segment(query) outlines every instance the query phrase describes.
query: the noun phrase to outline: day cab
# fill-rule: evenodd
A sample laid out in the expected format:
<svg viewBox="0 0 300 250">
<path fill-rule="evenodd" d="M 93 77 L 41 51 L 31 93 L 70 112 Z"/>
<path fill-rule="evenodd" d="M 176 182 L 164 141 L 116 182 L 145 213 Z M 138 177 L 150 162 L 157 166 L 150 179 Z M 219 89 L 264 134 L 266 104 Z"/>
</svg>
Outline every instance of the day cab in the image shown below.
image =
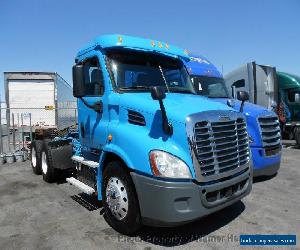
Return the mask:
<svg viewBox="0 0 300 250">
<path fill-rule="evenodd" d="M 232 107 L 237 111 L 241 111 L 245 115 L 249 137 L 253 164 L 253 176 L 270 176 L 276 174 L 280 166 L 281 156 L 281 139 L 279 122 L 276 114 L 266 108 L 251 103 L 238 100 L 241 92 L 247 95 L 247 92 L 239 91 L 234 87 L 230 90 L 226 88 L 222 74 L 217 69 L 209 60 L 201 56 L 196 56 L 192 55 L 190 61 L 186 63 L 187 70 L 188 70 L 195 88 L 195 89 L 199 95 L 204 96 L 214 101 L 225 104 Z M 234 100 L 230 99 L 233 97 L 238 98 Z M 230 96 L 229 92 L 232 92 L 232 97 Z"/>
<path fill-rule="evenodd" d="M 73 69 L 73 80 L 74 96 L 78 98 L 78 118 L 79 136 L 68 135 L 64 138 L 56 138 L 51 142 L 43 142 L 42 154 L 43 176 L 46 181 L 54 181 L 57 170 L 69 164 L 59 164 L 60 160 L 53 161 L 55 155 L 72 145 L 73 150 L 60 159 L 71 159 L 75 162 L 74 175 L 66 180 L 87 194 L 96 194 L 103 204 L 105 220 L 116 230 L 125 234 L 132 234 L 143 224 L 162 226 L 175 226 L 195 220 L 228 206 L 240 200 L 250 192 L 252 185 L 252 172 L 246 124 L 242 114 L 225 105 L 197 95 L 184 65 L 190 58 L 184 50 L 162 42 L 134 37 L 118 35 L 104 35 L 95 39 L 78 52 Z"/>
</svg>

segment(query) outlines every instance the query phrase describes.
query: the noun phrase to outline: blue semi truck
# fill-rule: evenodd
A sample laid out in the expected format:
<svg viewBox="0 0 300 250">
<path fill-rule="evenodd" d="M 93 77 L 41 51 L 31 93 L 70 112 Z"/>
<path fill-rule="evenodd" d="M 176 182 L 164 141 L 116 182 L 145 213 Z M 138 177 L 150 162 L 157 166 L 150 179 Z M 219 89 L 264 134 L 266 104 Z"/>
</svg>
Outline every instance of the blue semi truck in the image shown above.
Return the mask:
<svg viewBox="0 0 300 250">
<path fill-rule="evenodd" d="M 253 176 L 268 176 L 276 174 L 280 166 L 281 156 L 281 144 L 280 125 L 277 115 L 273 112 L 265 108 L 248 102 L 242 103 L 238 100 L 232 100 L 230 97 L 229 91 L 226 87 L 222 75 L 212 63 L 204 57 L 200 56 L 191 55 L 191 60 L 186 63 L 186 66 L 197 93 L 204 96 L 221 103 L 226 104 L 232 107 L 236 110 L 242 111 L 245 115 L 250 142 L 250 147 L 252 155 L 253 167 Z M 231 91 L 233 97 L 237 98 L 235 87 Z"/>
<path fill-rule="evenodd" d="M 105 220 L 115 229 L 124 234 L 132 234 L 143 224 L 162 226 L 174 226 L 198 219 L 230 205 L 240 200 L 250 192 L 252 187 L 252 170 L 246 125 L 244 115 L 223 104 L 212 101 L 196 94 L 183 62 L 190 60 L 186 51 L 162 42 L 134 37 L 118 35 L 107 35 L 98 37 L 78 52 L 73 69 L 73 86 L 74 96 L 78 98 L 78 132 L 70 130 L 64 137 L 46 138 L 32 142 L 31 153 L 32 168 L 36 174 L 42 174 L 45 182 L 55 182 L 63 170 L 73 173 L 66 180 L 87 194 L 94 195 L 103 203 Z"/>
</svg>

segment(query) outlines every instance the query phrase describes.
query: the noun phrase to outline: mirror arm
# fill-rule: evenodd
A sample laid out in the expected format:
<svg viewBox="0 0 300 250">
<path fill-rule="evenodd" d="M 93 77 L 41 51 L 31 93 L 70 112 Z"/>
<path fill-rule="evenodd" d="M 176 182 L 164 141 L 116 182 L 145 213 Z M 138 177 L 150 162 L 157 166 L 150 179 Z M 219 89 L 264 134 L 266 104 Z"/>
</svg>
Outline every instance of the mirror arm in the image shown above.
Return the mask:
<svg viewBox="0 0 300 250">
<path fill-rule="evenodd" d="M 166 134 L 171 135 L 173 134 L 173 128 L 172 124 L 169 123 L 166 113 L 164 105 L 162 100 L 160 98 L 159 103 L 162 114 L 162 126 L 163 130 Z"/>
<path fill-rule="evenodd" d="M 243 112 L 244 106 L 245 101 L 242 101 L 241 103 L 240 110 L 241 114 Z"/>
</svg>

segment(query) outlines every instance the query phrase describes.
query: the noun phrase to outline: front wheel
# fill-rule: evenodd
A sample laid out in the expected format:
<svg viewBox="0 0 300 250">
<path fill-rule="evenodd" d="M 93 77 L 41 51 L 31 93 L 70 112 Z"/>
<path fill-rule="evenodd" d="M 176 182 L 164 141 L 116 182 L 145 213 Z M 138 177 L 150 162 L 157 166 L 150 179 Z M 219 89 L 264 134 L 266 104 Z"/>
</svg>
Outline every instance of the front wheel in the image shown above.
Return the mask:
<svg viewBox="0 0 300 250">
<path fill-rule="evenodd" d="M 108 163 L 107 167 L 104 169 L 102 187 L 102 192 L 104 211 L 104 217 L 108 224 L 117 231 L 121 233 L 126 235 L 130 235 L 136 232 L 140 228 L 141 224 L 140 214 L 138 201 L 136 193 L 134 187 L 134 185 L 128 172 L 124 168 L 123 163 L 116 161 Z"/>
</svg>

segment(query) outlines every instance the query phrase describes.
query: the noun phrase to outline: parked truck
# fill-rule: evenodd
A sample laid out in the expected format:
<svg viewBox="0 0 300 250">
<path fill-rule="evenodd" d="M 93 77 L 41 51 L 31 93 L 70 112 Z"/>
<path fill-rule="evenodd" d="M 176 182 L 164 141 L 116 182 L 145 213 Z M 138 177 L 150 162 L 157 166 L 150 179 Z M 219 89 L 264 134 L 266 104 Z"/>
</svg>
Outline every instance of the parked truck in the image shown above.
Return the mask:
<svg viewBox="0 0 300 250">
<path fill-rule="evenodd" d="M 295 139 L 298 145 L 300 145 L 300 77 L 296 75 L 283 72 L 277 72 L 277 79 L 279 87 L 278 102 L 278 107 L 277 109 L 282 121 L 283 134 L 284 138 Z"/>
<path fill-rule="evenodd" d="M 42 173 L 45 182 L 54 182 L 62 170 L 70 169 L 75 173 L 66 180 L 85 193 L 96 196 L 103 203 L 105 220 L 116 230 L 124 234 L 132 234 L 143 224 L 159 226 L 174 226 L 198 219 L 230 205 L 240 200 L 250 192 L 252 185 L 252 170 L 245 119 L 243 115 L 227 106 L 196 95 L 183 61 L 190 59 L 186 51 L 171 45 L 159 41 L 120 35 L 105 35 L 98 37 L 78 52 L 73 69 L 73 92 L 78 101 L 78 132 L 69 133 L 62 137 L 51 140 L 37 140 L 33 142 L 32 153 L 32 165 L 36 173 Z"/>
<path fill-rule="evenodd" d="M 244 90 L 249 92 L 250 102 L 264 107 L 277 113 L 280 121 L 283 137 L 289 139 L 295 139 L 300 146 L 300 119 L 298 111 L 300 106 L 300 100 L 299 96 L 300 90 L 300 84 L 299 77 L 294 75 L 281 72 L 277 73 L 275 67 L 264 65 L 259 65 L 254 62 L 250 62 L 232 71 L 224 76 L 225 82 L 227 89 L 232 89 L 232 87 L 238 90 Z"/>
<path fill-rule="evenodd" d="M 253 176 L 268 176 L 276 174 L 280 166 L 281 156 L 281 139 L 279 122 L 277 116 L 274 112 L 270 111 L 264 107 L 247 102 L 244 103 L 238 100 L 233 100 L 227 89 L 222 75 L 215 66 L 208 59 L 201 56 L 192 55 L 190 61 L 185 64 L 191 77 L 191 79 L 198 94 L 218 102 L 229 105 L 238 111 L 242 111 L 246 118 L 247 128 L 250 140 L 250 147 L 252 155 L 253 165 Z"/>
<path fill-rule="evenodd" d="M 12 130 L 12 126 L 17 127 L 17 114 L 19 118 L 19 126 L 22 126 L 24 131 L 25 137 L 29 138 L 29 133 L 32 129 L 33 137 L 42 139 L 48 137 L 56 131 L 65 129 L 75 124 L 76 116 L 76 99 L 73 97 L 72 88 L 58 73 L 52 72 L 4 72 L 4 77 L 5 97 L 7 106 L 6 113 L 7 122 Z M 14 124 L 12 124 L 12 114 L 14 114 Z"/>
</svg>

